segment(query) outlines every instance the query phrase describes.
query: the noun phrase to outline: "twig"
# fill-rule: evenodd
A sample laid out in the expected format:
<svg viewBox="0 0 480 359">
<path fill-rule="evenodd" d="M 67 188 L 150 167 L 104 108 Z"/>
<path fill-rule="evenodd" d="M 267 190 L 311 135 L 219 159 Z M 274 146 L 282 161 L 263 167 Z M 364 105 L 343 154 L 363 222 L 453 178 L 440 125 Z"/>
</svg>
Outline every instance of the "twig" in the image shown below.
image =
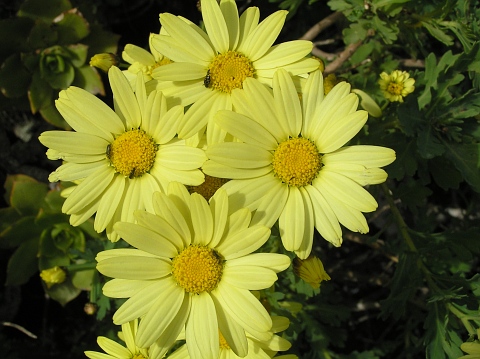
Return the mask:
<svg viewBox="0 0 480 359">
<path fill-rule="evenodd" d="M 329 74 L 334 72 L 339 68 L 341 67 L 344 62 L 348 60 L 363 42 L 364 41 L 357 41 L 359 42 L 353 44 L 349 44 L 332 62 L 325 67 L 324 75 Z"/>
<path fill-rule="evenodd" d="M 365 245 L 373 249 L 378 251 L 384 256 L 393 262 L 398 263 L 399 260 L 397 256 L 392 255 L 386 252 L 383 248 L 383 242 L 378 241 L 371 243 L 368 242 L 366 238 L 356 234 L 346 232 L 343 236 L 346 239 L 353 242 L 360 244 Z"/>
<path fill-rule="evenodd" d="M 337 55 L 333 53 L 328 53 L 321 50 L 315 47 L 312 50 L 312 54 L 315 56 L 327 61 L 331 61 L 335 59 Z"/>
<path fill-rule="evenodd" d="M 317 23 L 306 32 L 300 39 L 303 40 L 312 40 L 321 32 L 325 29 L 332 25 L 343 17 L 343 14 L 340 12 L 334 12 L 328 16 Z"/>
<path fill-rule="evenodd" d="M 24 328 L 21 326 L 13 323 L 7 322 L 2 322 L 2 325 L 12 327 L 20 331 L 26 335 L 34 339 L 37 339 L 37 336 Z"/>
<path fill-rule="evenodd" d="M 424 60 L 416 59 L 403 59 L 399 61 L 403 66 L 408 67 L 412 67 L 423 68 L 425 67 L 425 63 Z"/>
</svg>

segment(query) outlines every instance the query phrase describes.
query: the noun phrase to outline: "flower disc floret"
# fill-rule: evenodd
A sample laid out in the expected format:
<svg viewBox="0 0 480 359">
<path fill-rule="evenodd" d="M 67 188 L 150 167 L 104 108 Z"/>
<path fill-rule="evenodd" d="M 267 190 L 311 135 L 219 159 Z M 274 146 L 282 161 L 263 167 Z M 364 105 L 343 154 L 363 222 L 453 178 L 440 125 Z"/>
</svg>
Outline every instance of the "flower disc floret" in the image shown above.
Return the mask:
<svg viewBox="0 0 480 359">
<path fill-rule="evenodd" d="M 209 87 L 227 93 L 231 93 L 232 90 L 238 88 L 243 88 L 243 81 L 248 77 L 253 77 L 255 71 L 252 63 L 249 58 L 239 52 L 233 51 L 226 51 L 228 52 L 215 56 L 208 69 L 208 74 L 210 77 L 210 82 Z"/>
<path fill-rule="evenodd" d="M 191 245 L 172 259 L 172 275 L 177 283 L 188 292 L 198 294 L 204 292 L 209 292 L 216 288 L 221 279 L 223 271 L 223 262 L 221 256 L 214 250 L 208 247 L 200 245 Z"/>
<path fill-rule="evenodd" d="M 285 183 L 291 186 L 302 187 L 306 185 L 311 184 L 318 174 L 322 166 L 321 155 L 318 151 L 314 143 L 306 138 L 299 137 L 297 138 L 292 138 L 280 143 L 274 153 L 272 164 L 275 175 L 281 179 Z"/>
<path fill-rule="evenodd" d="M 113 141 L 106 150 L 107 158 L 108 156 L 116 172 L 120 173 L 129 178 L 139 177 L 148 172 L 153 167 L 158 146 L 153 139 L 141 129 L 133 129 L 122 134 Z"/>
</svg>

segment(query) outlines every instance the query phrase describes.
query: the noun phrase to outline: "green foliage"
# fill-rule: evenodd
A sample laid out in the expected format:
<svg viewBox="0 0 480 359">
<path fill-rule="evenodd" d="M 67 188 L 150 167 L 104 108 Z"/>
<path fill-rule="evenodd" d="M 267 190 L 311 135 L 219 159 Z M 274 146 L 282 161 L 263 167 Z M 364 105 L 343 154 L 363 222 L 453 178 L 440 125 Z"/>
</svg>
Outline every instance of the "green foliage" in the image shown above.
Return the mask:
<svg viewBox="0 0 480 359">
<path fill-rule="evenodd" d="M 3 97 L 1 106 L 5 108 L 18 106 L 18 101 L 26 102 L 32 113 L 40 113 L 47 122 L 66 129 L 69 127 L 54 106 L 54 100 L 58 98 L 59 91 L 67 88 L 71 85 L 79 86 L 95 94 L 104 94 L 103 82 L 95 69 L 89 66 L 87 60 L 97 52 L 116 52 L 117 36 L 103 30 L 97 26 L 92 27 L 78 10 L 73 8 L 69 0 L 53 0 L 46 6 L 42 0 L 26 0 L 20 7 L 15 18 L 0 20 L 0 32 L 8 34 L 0 39 L 0 87 Z M 93 29 L 96 36 L 89 36 Z"/>
</svg>

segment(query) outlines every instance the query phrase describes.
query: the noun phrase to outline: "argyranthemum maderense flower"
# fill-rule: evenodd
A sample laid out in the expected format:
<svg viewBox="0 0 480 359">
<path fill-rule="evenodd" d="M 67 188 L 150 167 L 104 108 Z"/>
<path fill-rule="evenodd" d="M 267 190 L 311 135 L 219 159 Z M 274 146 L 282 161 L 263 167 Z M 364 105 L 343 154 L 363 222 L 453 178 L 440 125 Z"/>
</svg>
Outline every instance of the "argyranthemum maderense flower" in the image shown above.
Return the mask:
<svg viewBox="0 0 480 359">
<path fill-rule="evenodd" d="M 57 109 L 76 132 L 68 131 L 48 131 L 41 134 L 38 140 L 49 149 L 46 156 L 51 159 L 62 159 L 65 163 L 49 175 L 49 181 L 82 181 L 69 194 L 62 207 L 62 211 L 70 215 L 70 223 L 75 226 L 81 224 L 96 213 L 94 227 L 97 232 L 106 231 L 109 238 L 114 241 L 119 238 L 113 230 L 113 223 L 119 221 L 133 221 L 133 211 L 137 209 L 152 209 L 152 196 L 154 192 L 166 188 L 169 182 L 174 180 L 189 185 L 200 185 L 204 179 L 203 173 L 198 169 L 206 159 L 203 149 L 188 147 L 176 137 L 176 125 L 183 115 L 183 107 L 179 106 L 167 109 L 166 100 L 162 93 L 154 91 L 147 96 L 141 73 L 137 79 L 136 92 L 133 91 L 128 81 L 118 68 L 112 67 L 109 71 L 109 78 L 114 98 L 115 112 L 100 100 L 83 89 L 72 87 L 60 93 L 60 97 L 56 102 Z"/>
<path fill-rule="evenodd" d="M 179 137 L 188 138 L 202 132 L 214 112 L 221 109 L 232 109 L 230 95 L 233 89 L 241 88 L 246 78 L 256 78 L 261 82 L 271 86 L 274 72 L 279 68 L 284 68 L 292 75 L 305 74 L 318 68 L 318 60 L 305 58 L 312 48 L 312 42 L 304 40 L 296 40 L 272 46 L 284 25 L 287 11 L 281 10 L 272 14 L 259 23 L 260 14 L 257 7 L 250 7 L 239 17 L 235 0 L 223 0 L 219 3 L 215 0 L 201 0 L 202 15 L 206 32 L 185 19 L 166 13 L 160 15 L 160 22 L 167 35 L 154 36 L 153 45 L 160 52 L 172 59 L 175 63 L 154 69 L 153 75 L 159 82 L 157 89 L 164 91 L 165 95 L 179 98 L 183 106 L 194 103 L 186 115 L 182 124 L 179 128 Z M 222 134 L 213 124 L 207 127 L 207 139 L 208 143 L 221 141 Z"/>
<path fill-rule="evenodd" d="M 131 44 L 126 44 L 122 54 L 123 60 L 130 64 L 127 70 L 122 71 L 133 87 L 135 84 L 136 78 L 139 71 L 143 73 L 145 82 L 152 80 L 152 71 L 156 68 L 173 62 L 170 59 L 164 56 L 155 49 L 152 45 L 152 40 L 155 35 L 151 33 L 149 36 L 149 46 L 150 52 L 138 46 Z"/>
<path fill-rule="evenodd" d="M 377 202 L 362 186 L 384 182 L 387 177 L 386 172 L 379 168 L 394 161 L 395 153 L 391 149 L 375 146 L 344 146 L 364 125 L 368 116 L 366 111 L 357 111 L 358 97 L 350 91 L 350 85 L 344 82 L 337 85 L 324 97 L 321 71 L 312 72 L 306 83 L 301 104 L 292 80 L 286 71 L 279 69 L 274 76 L 273 93 L 255 79 L 246 79 L 243 91 L 235 90 L 231 96 L 236 111 L 218 111 L 216 121 L 220 127 L 243 142 L 228 142 L 210 145 L 206 151 L 209 160 L 203 166 L 204 173 L 212 176 L 233 179 L 223 185 L 235 206 L 248 208 L 256 211 L 252 221 L 271 226 L 278 220 L 281 238 L 285 248 L 296 253 L 302 259 L 307 258 L 312 248 L 314 226 L 324 238 L 339 247 L 342 241 L 340 223 L 352 231 L 364 233 L 368 231 L 368 225 L 362 213 L 374 211 L 377 207 Z"/>
<path fill-rule="evenodd" d="M 87 357 L 91 359 L 149 359 L 148 350 L 138 347 L 135 342 L 138 325 L 138 321 L 136 318 L 135 320 L 122 324 L 122 332 L 119 333 L 119 337 L 126 343 L 126 347 L 108 338 L 101 336 L 97 337 L 97 343 L 106 353 L 102 353 L 93 351 L 86 351 L 84 352 Z"/>
<path fill-rule="evenodd" d="M 275 357 L 276 352 L 288 350 L 291 346 L 290 342 L 283 338 L 277 335 L 272 335 L 268 341 L 262 341 L 252 336 L 247 334 L 248 352 L 244 359 L 258 359 Z M 234 353 L 221 333 L 218 333 L 220 346 L 219 358 L 226 359 L 239 359 L 239 357 Z M 288 317 L 272 316 L 272 334 L 288 329 L 289 323 Z M 170 359 L 189 359 L 191 358 L 188 352 L 187 346 L 183 345 L 170 355 L 167 357 Z M 184 332 L 178 339 L 183 341 L 184 337 Z M 151 359 L 155 359 L 157 357 L 153 355 Z"/>
<path fill-rule="evenodd" d="M 394 70 L 392 73 L 388 74 L 385 72 L 380 73 L 380 79 L 378 83 L 382 92 L 387 100 L 391 102 L 403 102 L 403 98 L 414 91 L 415 87 L 414 84 L 416 79 L 410 78 L 409 72 L 397 70 Z"/>
<path fill-rule="evenodd" d="M 208 203 L 201 195 L 194 193 L 190 195 L 184 185 L 172 181 L 166 194 L 156 191 L 153 202 L 155 214 L 144 211 L 135 211 L 137 223 L 119 222 L 114 227 L 124 240 L 138 249 L 116 249 L 100 252 L 97 257 L 99 272 L 114 279 L 105 284 L 103 291 L 106 296 L 116 298 L 129 298 L 113 316 L 114 323 L 119 324 L 141 317 L 137 337 L 137 345 L 148 348 L 154 342 L 158 347 L 157 354 L 160 359 L 174 342 L 184 326 L 189 353 L 192 358 L 218 358 L 219 348 L 219 330 L 235 353 L 243 358 L 248 352 L 246 332 L 265 342 L 271 338 L 272 321 L 266 310 L 250 291 L 268 288 L 276 281 L 278 272 L 288 268 L 290 261 L 286 255 L 272 253 L 252 253 L 266 242 L 270 234 L 270 229 L 262 224 L 250 226 L 251 213 L 246 207 L 228 215 L 229 200 L 225 191 L 220 188 Z"/>
</svg>

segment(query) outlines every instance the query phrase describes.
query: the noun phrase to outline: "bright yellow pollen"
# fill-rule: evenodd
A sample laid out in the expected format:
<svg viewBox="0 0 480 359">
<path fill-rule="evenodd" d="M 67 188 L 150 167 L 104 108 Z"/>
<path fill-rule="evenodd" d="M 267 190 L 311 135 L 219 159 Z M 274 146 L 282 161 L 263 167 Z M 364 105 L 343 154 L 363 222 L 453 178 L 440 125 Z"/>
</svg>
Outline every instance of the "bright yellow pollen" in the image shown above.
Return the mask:
<svg viewBox="0 0 480 359">
<path fill-rule="evenodd" d="M 221 279 L 223 271 L 223 261 L 220 255 L 214 250 L 208 247 L 199 245 L 191 245 L 178 254 L 172 261 L 172 274 L 177 283 L 188 292 L 198 294 L 204 292 L 209 292 L 216 288 Z"/>
<path fill-rule="evenodd" d="M 402 92 L 404 87 L 402 83 L 400 83 L 390 82 L 387 87 L 387 91 L 392 94 L 397 95 L 402 95 Z"/>
<path fill-rule="evenodd" d="M 195 186 L 189 186 L 189 193 L 197 193 L 203 196 L 207 201 L 215 194 L 216 190 L 224 184 L 230 180 L 227 179 L 212 177 L 208 175 L 205 175 L 205 181 L 201 185 Z"/>
<path fill-rule="evenodd" d="M 118 137 L 107 147 L 106 154 L 115 170 L 117 172 L 127 177 L 131 178 L 139 177 L 148 172 L 154 164 L 156 154 L 158 147 L 154 140 L 141 129 L 133 129 L 124 133 Z"/>
<path fill-rule="evenodd" d="M 219 345 L 220 349 L 227 349 L 227 350 L 231 349 L 226 340 L 220 331 L 219 332 Z"/>
<path fill-rule="evenodd" d="M 253 77 L 255 71 L 252 62 L 244 55 L 238 52 L 232 51 L 228 51 L 223 54 L 218 54 L 210 64 L 208 73 L 210 77 L 210 81 L 207 87 L 209 87 L 227 93 L 231 93 L 232 90 L 238 88 L 243 88 L 243 81 L 248 77 Z"/>
<path fill-rule="evenodd" d="M 278 177 L 285 183 L 291 186 L 301 187 L 312 183 L 313 179 L 317 176 L 322 166 L 321 160 L 321 156 L 313 142 L 305 138 L 291 138 L 279 144 L 274 153 L 273 160 L 273 168 L 274 174 Z"/>
</svg>

